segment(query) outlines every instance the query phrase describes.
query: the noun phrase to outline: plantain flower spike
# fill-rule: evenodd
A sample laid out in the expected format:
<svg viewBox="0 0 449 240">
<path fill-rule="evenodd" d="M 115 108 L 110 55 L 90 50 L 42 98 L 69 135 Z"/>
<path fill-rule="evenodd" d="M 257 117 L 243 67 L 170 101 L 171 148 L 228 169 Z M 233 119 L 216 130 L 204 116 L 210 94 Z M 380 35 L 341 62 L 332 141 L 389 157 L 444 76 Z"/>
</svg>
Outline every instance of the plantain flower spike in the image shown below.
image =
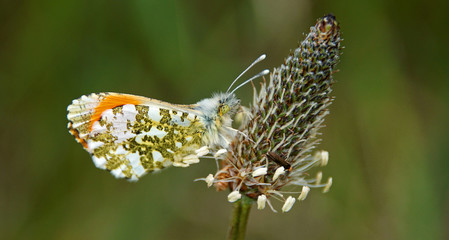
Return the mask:
<svg viewBox="0 0 449 240">
<path fill-rule="evenodd" d="M 323 126 L 324 118 L 329 112 L 328 108 L 333 100 L 332 96 L 333 74 L 340 55 L 341 45 L 339 25 L 332 14 L 319 19 L 299 46 L 285 60 L 283 64 L 273 70 L 268 81 L 262 83 L 259 92 L 254 87 L 254 96 L 252 105 L 249 109 L 251 118 L 246 125 L 238 129 L 241 133 L 231 142 L 227 152 L 220 156 L 220 168 L 216 174 L 214 185 L 217 190 L 227 190 L 231 191 L 227 199 L 231 202 L 239 200 L 241 195 L 257 200 L 259 209 L 263 209 L 266 201 L 271 207 L 270 200 L 275 199 L 283 201 L 282 212 L 288 212 L 297 198 L 304 200 L 310 188 L 324 188 L 324 192 L 328 191 L 332 182 L 332 178 L 326 183 L 321 183 L 321 173 L 316 174 L 310 172 L 312 168 L 327 165 L 328 153 L 323 151 L 313 155 L 313 150 L 319 142 L 319 131 Z"/>
</svg>

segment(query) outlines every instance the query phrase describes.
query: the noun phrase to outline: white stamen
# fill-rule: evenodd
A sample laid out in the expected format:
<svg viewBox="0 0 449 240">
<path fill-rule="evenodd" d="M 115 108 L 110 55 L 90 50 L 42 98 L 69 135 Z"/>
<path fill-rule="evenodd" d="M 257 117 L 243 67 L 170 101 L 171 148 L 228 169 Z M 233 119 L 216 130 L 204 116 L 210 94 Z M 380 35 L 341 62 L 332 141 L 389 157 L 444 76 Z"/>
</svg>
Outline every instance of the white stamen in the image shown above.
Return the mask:
<svg viewBox="0 0 449 240">
<path fill-rule="evenodd" d="M 332 181 L 333 183 L 332 178 L 331 176 L 328 180 L 327 184 L 326 185 L 323 189 L 323 193 L 325 193 L 329 191 L 331 186 L 332 186 Z"/>
<path fill-rule="evenodd" d="M 266 175 L 267 173 L 267 168 L 265 167 L 261 167 L 263 168 L 259 168 L 255 170 L 252 174 L 253 177 L 257 177 L 259 176 Z"/>
<path fill-rule="evenodd" d="M 322 171 L 318 172 L 316 176 L 316 180 L 315 184 L 317 185 L 321 184 L 322 176 L 322 172 L 320 172 Z"/>
<path fill-rule="evenodd" d="M 228 201 L 230 202 L 234 202 L 240 199 L 241 197 L 241 193 L 240 195 L 239 191 L 235 191 L 231 192 L 228 196 Z"/>
<path fill-rule="evenodd" d="M 223 154 L 227 152 L 227 150 L 225 149 L 220 149 L 214 154 L 214 158 L 216 158 Z"/>
<path fill-rule="evenodd" d="M 320 151 L 314 154 L 316 155 L 314 156 L 317 161 L 320 161 L 320 165 L 322 166 L 326 166 L 328 162 L 329 158 L 329 152 L 328 152 L 324 150 Z"/>
<path fill-rule="evenodd" d="M 285 173 L 285 168 L 281 166 L 282 167 L 277 168 L 275 172 L 273 177 L 273 181 L 276 181 L 281 174 Z"/>
<path fill-rule="evenodd" d="M 204 146 L 196 150 L 195 151 L 196 155 L 199 157 L 203 156 L 209 153 L 209 150 L 207 146 Z"/>
<path fill-rule="evenodd" d="M 209 174 L 205 179 L 206 182 L 208 187 L 212 186 L 212 185 L 214 181 L 214 176 L 211 174 Z"/>
<path fill-rule="evenodd" d="M 303 186 L 301 193 L 298 198 L 299 201 L 301 201 L 305 200 L 310 190 L 311 189 L 307 186 Z"/>
<path fill-rule="evenodd" d="M 289 196 L 285 202 L 282 208 L 283 213 L 284 212 L 286 212 L 290 211 L 290 210 L 294 204 L 296 200 L 296 199 L 291 196 Z"/>
<path fill-rule="evenodd" d="M 257 201 L 257 208 L 260 210 L 264 209 L 267 201 L 267 199 L 266 195 L 262 194 L 263 195 L 259 195 Z"/>
<path fill-rule="evenodd" d="M 276 209 L 274 208 L 269 200 L 267 200 L 267 202 L 271 210 L 275 213 L 277 213 Z"/>
</svg>

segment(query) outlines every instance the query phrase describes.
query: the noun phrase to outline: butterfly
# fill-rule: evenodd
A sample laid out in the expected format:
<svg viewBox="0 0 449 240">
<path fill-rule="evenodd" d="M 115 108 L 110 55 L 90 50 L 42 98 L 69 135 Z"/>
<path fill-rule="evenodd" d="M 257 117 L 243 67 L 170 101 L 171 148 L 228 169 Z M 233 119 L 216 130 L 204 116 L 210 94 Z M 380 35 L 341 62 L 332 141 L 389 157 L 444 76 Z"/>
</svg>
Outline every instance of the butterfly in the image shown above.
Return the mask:
<svg viewBox="0 0 449 240">
<path fill-rule="evenodd" d="M 74 100 L 67 108 L 68 130 L 91 156 L 96 167 L 109 171 L 117 178 L 125 178 L 131 181 L 136 181 L 147 173 L 157 171 L 170 166 L 185 167 L 199 162 L 199 158 L 211 152 L 226 149 L 239 130 L 232 128 L 232 117 L 239 111 L 243 111 L 239 100 L 233 92 L 248 82 L 258 77 L 268 74 L 268 70 L 263 71 L 236 87 L 233 91 L 229 92 L 233 84 L 250 68 L 256 63 L 264 59 L 266 55 L 262 55 L 234 80 L 227 92 L 215 94 L 211 97 L 190 105 L 183 105 L 173 104 L 150 98 L 127 94 L 107 92 L 103 93 L 93 93 Z"/>
</svg>

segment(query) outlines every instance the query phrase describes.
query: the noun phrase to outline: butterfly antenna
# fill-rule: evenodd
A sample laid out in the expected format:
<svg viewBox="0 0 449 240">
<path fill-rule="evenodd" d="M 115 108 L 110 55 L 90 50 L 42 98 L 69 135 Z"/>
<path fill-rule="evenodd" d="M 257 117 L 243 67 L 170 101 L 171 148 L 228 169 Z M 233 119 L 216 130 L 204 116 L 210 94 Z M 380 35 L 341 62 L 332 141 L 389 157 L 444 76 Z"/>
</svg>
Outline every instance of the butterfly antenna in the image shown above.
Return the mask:
<svg viewBox="0 0 449 240">
<path fill-rule="evenodd" d="M 231 88 L 237 80 L 253 66 L 259 62 L 265 59 L 266 58 L 266 54 L 263 54 L 258 58 L 249 66 L 233 81 L 227 90 L 226 93 L 228 93 Z"/>
<path fill-rule="evenodd" d="M 251 78 L 247 80 L 238 86 L 233 90 L 231 91 L 230 95 L 234 93 L 235 91 L 249 82 L 255 79 L 256 78 L 266 75 L 270 72 L 268 69 L 266 69 L 261 72 L 257 74 Z"/>
</svg>

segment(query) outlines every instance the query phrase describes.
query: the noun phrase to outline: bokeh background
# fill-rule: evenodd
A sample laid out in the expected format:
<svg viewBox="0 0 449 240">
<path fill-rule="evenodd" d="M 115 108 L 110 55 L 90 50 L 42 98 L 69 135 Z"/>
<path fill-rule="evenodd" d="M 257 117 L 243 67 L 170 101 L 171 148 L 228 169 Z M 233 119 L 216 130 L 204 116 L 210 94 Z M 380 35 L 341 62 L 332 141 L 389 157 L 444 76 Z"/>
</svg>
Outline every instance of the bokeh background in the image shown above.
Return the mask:
<svg viewBox="0 0 449 240">
<path fill-rule="evenodd" d="M 297 205 L 287 214 L 252 209 L 247 234 L 247 239 L 449 239 L 449 137 L 449 60 L 447 13 L 449 9 L 449 1 L 388 0 L 370 1 L 263 0 L 243 1 L 169 0 L 165 1 L 149 0 L 68 0 L 64 1 L 0 0 L 0 239 L 223 239 L 226 235 L 232 205 L 226 201 L 226 193 L 206 188 L 204 182 L 193 182 L 194 178 L 203 177 L 215 170 L 215 162 L 206 160 L 187 169 L 171 168 L 159 174 L 146 176 L 137 183 L 117 180 L 108 173 L 95 168 L 89 156 L 67 131 L 66 108 L 72 99 L 91 92 L 111 91 L 136 94 L 176 103 L 193 103 L 218 91 L 224 91 L 235 77 L 251 62 L 264 52 L 269 57 L 247 74 L 246 79 L 263 69 L 277 67 L 319 17 L 334 12 L 341 25 L 345 45 L 334 91 L 336 98 L 323 130 L 323 141 L 319 148 L 330 151 L 330 164 L 323 170 L 325 177 L 333 176 L 334 184 L 330 192 L 324 195 L 318 190 L 312 191 L 307 200 Z M 237 92 L 245 104 L 250 102 L 252 89 L 247 86 Z"/>
</svg>

